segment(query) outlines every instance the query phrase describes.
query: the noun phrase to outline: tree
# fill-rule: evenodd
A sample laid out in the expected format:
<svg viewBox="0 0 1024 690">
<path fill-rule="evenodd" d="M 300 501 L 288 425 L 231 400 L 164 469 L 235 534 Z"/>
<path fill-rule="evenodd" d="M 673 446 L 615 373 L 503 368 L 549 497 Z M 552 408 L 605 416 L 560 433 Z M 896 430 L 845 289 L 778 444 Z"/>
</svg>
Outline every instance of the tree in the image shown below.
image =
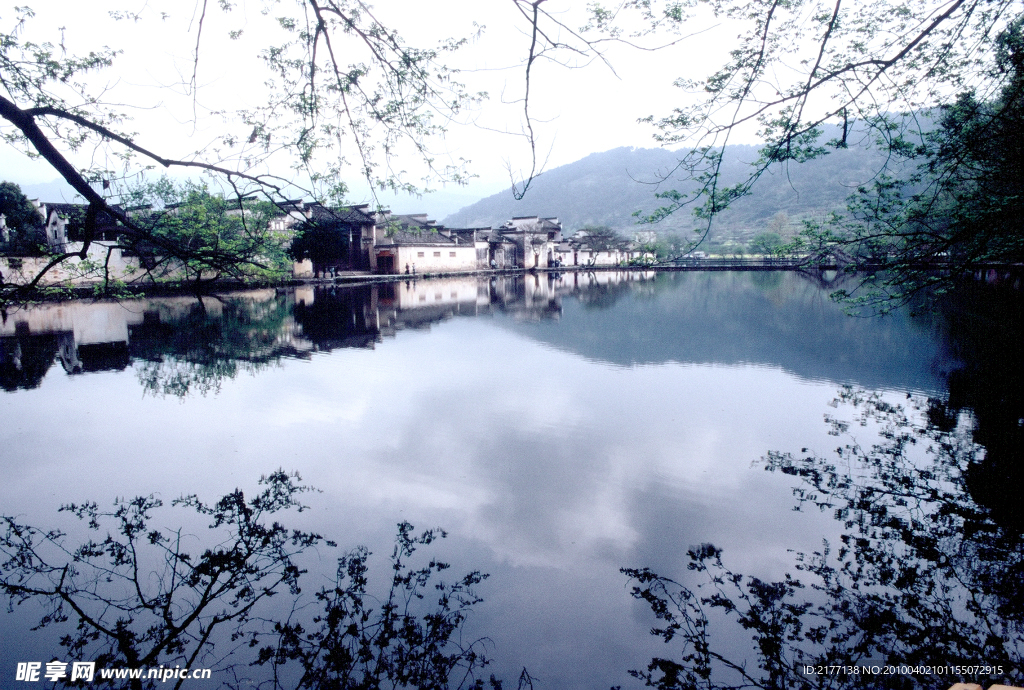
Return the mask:
<svg viewBox="0 0 1024 690">
<path fill-rule="evenodd" d="M 138 257 L 150 275 L 158 274 L 160 269 L 182 272 L 185 280 L 215 280 L 226 269 L 213 266 L 203 258 L 220 252 L 234 257 L 235 265 L 226 267 L 233 276 L 272 275 L 282 272 L 284 255 L 283 238 L 270 230 L 269 221 L 277 209 L 273 204 L 248 198 L 230 200 L 221 195 L 211 193 L 206 183 L 190 181 L 177 185 L 165 177 L 157 182 L 132 187 L 126 195 L 132 206 L 141 210 L 131 215 L 135 227 L 144 230 L 144 235 L 120 238 L 119 246 Z M 164 253 L 164 247 L 172 244 L 186 249 L 186 256 Z"/>
<path fill-rule="evenodd" d="M 697 581 L 666 578 L 647 569 L 624 570 L 634 582 L 633 596 L 649 604 L 662 626 L 651 632 L 678 647 L 679 657 L 653 659 L 646 669 L 633 672 L 653 688 L 694 688 L 947 687 L 958 681 L 1018 684 L 1024 675 L 1024 598 L 1021 586 L 1022 555 L 1020 531 L 997 523 L 992 512 L 969 498 L 972 468 L 986 462 L 984 450 L 973 441 L 969 423 L 937 424 L 936 401 L 913 399 L 896 406 L 880 395 L 846 387 L 834 403 L 853 410 L 852 418 L 826 417 L 834 434 L 846 439 L 834 458 L 773 452 L 764 459 L 765 469 L 794 477 L 796 509 L 813 508 L 832 514 L 843 532 L 835 544 L 826 542 L 819 552 L 796 555 L 795 574 L 773 582 L 731 571 L 724 564 L 722 550 L 707 543 L 690 548 L 690 569 Z M 751 642 L 745 656 L 721 626 L 735 626 Z M 849 429 L 875 430 L 870 444 L 858 443 Z M 963 670 L 952 668 L 956 659 L 981 658 L 986 662 Z M 819 672 L 825 665 L 857 670 L 840 674 Z M 881 671 L 887 666 L 899 669 L 894 676 Z M 878 665 L 879 673 L 861 671 Z"/>
<path fill-rule="evenodd" d="M 662 262 L 678 260 L 692 247 L 691 243 L 676 233 L 671 233 L 664 235 L 659 235 L 655 251 L 657 260 Z"/>
<path fill-rule="evenodd" d="M 61 512 L 79 518 L 95 536 L 76 545 L 68 530 L 32 528 L 9 516 L 0 518 L 0 589 L 15 605 L 43 607 L 37 628 L 61 629 L 60 644 L 68 658 L 96 661 L 94 682 L 121 685 L 123 680 L 105 678 L 103 669 L 147 669 L 145 676 L 128 680 L 132 690 L 162 687 L 171 678 L 178 689 L 185 680 L 176 669 L 214 668 L 230 687 L 309 688 L 484 687 L 473 673 L 487 663 L 475 643 L 463 647 L 457 638 L 468 611 L 479 601 L 472 589 L 487 576 L 473 572 L 450 584 L 439 580 L 448 565 L 434 560 L 419 568 L 409 563 L 415 551 L 446 535 L 438 529 L 416 535 L 408 523 L 400 524 L 391 563 L 391 586 L 379 608 L 367 588 L 368 551 L 361 548 L 339 558 L 335 583 L 316 592 L 317 613 L 300 596 L 306 551 L 336 546 L 317 533 L 286 529 L 278 520 L 280 513 L 305 510 L 299 498 L 311 490 L 298 477 L 279 470 L 261 479 L 259 494 L 248 498 L 238 489 L 209 504 L 193 494 L 174 500 L 171 506 L 208 524 L 206 539 L 190 533 L 188 521 L 169 528 L 164 505 L 153 496 L 117 500 L 108 512 L 92 502 L 62 506 Z M 248 677 L 252 665 L 273 665 L 273 673 Z M 294 661 L 302 661 L 296 680 L 282 668 Z M 147 671 L 160 668 L 155 680 Z"/>
<path fill-rule="evenodd" d="M 829 225 L 812 224 L 805 229 L 802 239 L 808 246 L 824 246 L 829 251 L 841 250 L 848 255 L 873 261 L 881 269 L 854 298 L 878 309 L 905 302 L 923 288 L 931 288 L 933 293 L 949 290 L 954 279 L 989 263 L 1018 263 L 1024 260 L 1024 229 L 1020 221 L 1024 210 L 1024 21 L 1018 20 L 997 37 L 995 71 L 1003 89 L 994 100 L 981 100 L 974 91 L 963 92 L 953 103 L 938 110 L 938 127 L 924 136 L 923 143 L 904 152 L 911 162 L 920 162 L 917 170 L 906 176 L 881 176 L 870 187 L 862 187 L 850 203 L 848 215 Z"/>
<path fill-rule="evenodd" d="M 436 182 L 466 182 L 466 159 L 438 148 L 446 129 L 487 96 L 461 84 L 455 57 L 470 38 L 443 38 L 410 45 L 363 0 L 262 0 L 246 5 L 198 0 L 194 12 L 183 12 L 180 4 L 160 0 L 135 11 L 93 12 L 89 22 L 110 21 L 82 37 L 74 21 L 65 25 L 55 17 L 37 17 L 31 7 L 13 8 L 0 31 L 0 136 L 6 144 L 48 162 L 97 213 L 112 211 L 127 183 L 153 167 L 206 175 L 212 191 L 238 200 L 253 194 L 277 204 L 302 196 L 331 207 L 343 205 L 352 176 L 363 177 L 374 190 L 422 191 Z M 611 67 L 603 51 L 610 44 L 657 48 L 615 30 L 613 17 L 597 12 L 588 25 L 584 11 L 573 17 L 548 9 L 543 0 L 514 0 L 505 4 L 511 21 L 501 23 L 525 33 L 522 54 L 510 57 L 521 77 L 519 87 L 504 85 L 501 102 L 517 110 L 521 127 L 504 131 L 522 141 L 529 159 L 522 173 L 507 164 L 516 197 L 521 197 L 546 164 L 531 103 L 533 82 L 541 66 L 552 63 L 572 70 L 595 61 Z M 249 259 L 225 251 L 196 251 L 138 228 L 127 213 L 113 213 L 132 242 L 158 241 L 160 254 L 207 265 L 209 272 L 230 275 L 237 264 L 250 271 Z M 640 16 L 657 24 L 681 24 L 682 11 L 671 7 L 662 20 L 641 6 Z M 138 57 L 129 58 L 134 34 L 152 37 Z M 147 67 L 137 80 L 121 78 L 138 63 Z M 76 255 L 57 255 L 43 273 Z M 199 141 L 194 151 L 179 142 L 185 137 Z M 156 101 L 146 100 L 149 92 L 160 93 Z M 156 44 L 167 36 L 167 51 Z M 80 256 L 88 252 L 88 233 Z M 116 68 L 118 79 L 107 78 Z"/>
<path fill-rule="evenodd" d="M 772 218 L 768 225 L 768 232 L 771 232 L 775 233 L 781 237 L 787 233 L 790 222 L 789 215 L 784 211 L 778 211 Z"/>
<path fill-rule="evenodd" d="M 769 258 L 774 258 L 780 254 L 784 244 L 780 235 L 775 232 L 763 232 L 754 236 L 749 245 L 750 248 L 753 252 L 761 254 Z"/>
<path fill-rule="evenodd" d="M 109 212 L 123 227 L 123 236 L 129 245 L 152 244 L 154 253 L 188 264 L 196 271 L 229 276 L 272 267 L 265 257 L 222 243 L 196 242 L 146 227 L 115 205 L 130 194 L 126 187 L 138 172 L 152 165 L 209 175 L 212 187 L 231 196 L 230 205 L 239 208 L 251 194 L 277 204 L 299 191 L 325 202 L 344 196 L 350 144 L 359 161 L 354 167 L 377 188 L 416 189 L 391 161 L 409 150 L 420 157 L 429 179 L 462 180 L 461 161 L 443 165 L 428 149 L 432 136 L 441 134 L 446 123 L 479 96 L 467 93 L 441 58 L 461 46 L 460 40 L 442 40 L 433 48 L 409 47 L 397 33 L 380 23 L 369 6 L 359 0 L 296 0 L 291 12 L 270 1 L 254 12 L 231 14 L 232 4 L 200 1 L 196 21 L 187 25 L 185 43 L 192 42 L 191 66 L 178 86 L 191 101 L 190 126 L 221 116 L 226 124 L 214 141 L 187 155 L 168 154 L 159 140 L 166 132 L 134 133 L 126 128 L 130 113 L 139 105 L 137 92 L 125 94 L 125 107 L 115 106 L 114 85 L 102 73 L 118 64 L 120 49 L 105 47 L 75 55 L 55 22 L 37 22 L 32 8 L 22 7 L 3 17 L 8 24 L 0 33 L 0 119 L 4 143 L 47 161 L 89 205 L 91 214 Z M 262 71 L 266 84 L 245 93 L 251 106 L 201 116 L 203 87 L 201 71 L 214 27 L 236 40 L 259 22 L 272 36 L 259 54 L 231 51 L 225 59 L 238 55 L 249 59 L 234 66 L 239 76 Z M 137 12 L 111 12 L 112 21 L 135 32 L 150 30 L 149 23 L 169 21 L 181 7 L 170 3 L 166 8 L 151 4 Z M 57 255 L 27 286 L 34 287 L 49 269 L 76 256 L 86 257 L 91 240 L 88 231 L 81 251 Z M 93 155 L 77 155 L 85 146 L 93 149 Z M 292 170 L 290 177 L 270 170 Z M 162 28 L 152 31 L 155 37 L 168 32 Z M 9 286 L 1 297 L 16 295 Z"/>
<path fill-rule="evenodd" d="M 714 219 L 734 201 L 750 193 L 760 176 L 775 166 L 799 163 L 867 142 L 880 147 L 890 163 L 880 170 L 881 179 L 900 172 L 900 159 L 921 149 L 934 164 L 933 179 L 949 179 L 968 174 L 976 155 L 998 154 L 977 147 L 966 157 L 954 153 L 971 149 L 967 141 L 949 138 L 948 157 L 928 141 L 928 110 L 950 103 L 957 95 L 971 93 L 975 103 L 1009 102 L 1007 96 L 1018 81 L 1005 58 L 1014 54 L 1017 39 L 1008 39 L 1013 21 L 1023 9 L 1017 0 L 927 0 L 923 2 L 781 2 L 777 0 L 718 0 L 708 3 L 624 2 L 614 11 L 595 6 L 596 28 L 613 32 L 623 23 L 615 19 L 629 9 L 670 25 L 696 17 L 704 8 L 741 32 L 726 64 L 705 78 L 681 77 L 676 85 L 698 96 L 666 116 L 645 118 L 659 129 L 657 138 L 664 143 L 686 143 L 693 147 L 663 179 L 682 174 L 698 181 L 697 192 L 666 191 L 658 195 L 666 204 L 645 218 L 654 222 L 690 206 L 704 223 L 698 241 L 706 238 Z M 745 178 L 730 186 L 722 182 L 724 147 L 738 136 L 755 134 L 765 143 Z M 971 117 L 978 134 L 999 135 L 1001 118 L 983 114 Z M 871 201 L 885 210 L 891 188 L 884 185 Z M 921 258 L 935 245 L 918 232 L 912 241 L 924 242 Z M 901 223 L 886 232 L 893 241 L 907 229 Z M 975 108 L 963 102 L 956 109 L 960 120 Z M 940 189 L 932 184 L 932 197 L 942 204 Z M 834 231 L 836 243 L 850 239 Z M 867 233 L 856 240 L 867 244 L 872 239 Z M 964 172 L 954 175 L 951 165 Z"/>
<path fill-rule="evenodd" d="M 42 215 L 23 193 L 17 184 L 7 181 L 0 183 L 0 213 L 4 216 L 7 229 L 7 236 L 0 239 L 0 253 L 15 256 L 37 256 L 43 254 L 47 243 Z"/>
<path fill-rule="evenodd" d="M 579 231 L 586 245 L 594 252 L 607 252 L 621 249 L 629 242 L 623 237 L 609 226 L 596 226 L 586 225 Z"/>
<path fill-rule="evenodd" d="M 35 22 L 31 9 L 18 10 L 0 42 L 0 120 L 7 123 L 4 140 L 46 160 L 99 212 L 119 200 L 120 183 L 149 164 L 207 173 L 217 179 L 210 187 L 241 198 L 254 193 L 278 203 L 300 192 L 331 206 L 342 202 L 347 172 L 352 169 L 379 188 L 409 190 L 417 188 L 397 162 L 410 153 L 419 158 L 429 180 L 464 180 L 463 160 L 434 155 L 428 142 L 482 95 L 467 91 L 446 59 L 466 43 L 447 39 L 432 47 L 411 47 L 361 0 L 295 0 L 294 5 L 265 4 L 251 13 L 200 0 L 196 19 L 182 42 L 194 46 L 179 87 L 191 104 L 190 125 L 215 119 L 199 113 L 209 92 L 202 79 L 215 31 L 237 41 L 266 28 L 277 32 L 260 47 L 260 60 L 231 63 L 239 82 L 252 73 L 266 83 L 242 89 L 249 107 L 214 109 L 225 125 L 215 138 L 193 153 L 169 152 L 127 129 L 128 114 L 142 104 L 107 93 L 101 74 L 122 59 L 116 47 L 75 53 L 51 27 L 59 22 Z M 745 26 L 727 64 L 707 78 L 680 79 L 679 84 L 704 96 L 653 122 L 665 143 L 686 141 L 694 148 L 669 175 L 684 172 L 699 181 L 697 193 L 663 192 L 666 205 L 648 218 L 655 221 L 692 204 L 707 224 L 774 165 L 807 160 L 873 137 L 897 153 L 922 132 L 920 113 L 974 86 L 979 102 L 990 102 L 998 89 L 987 68 L 995 64 L 995 38 L 1020 11 L 1019 0 L 926 0 L 901 4 L 837 2 L 834 6 L 774 0 L 688 1 L 625 0 L 611 7 L 591 4 L 587 25 L 577 29 L 541 1 L 515 0 L 509 4 L 527 33 L 521 94 L 508 100 L 521 108 L 522 134 L 531 155 L 528 173 L 512 177 L 517 197 L 543 167 L 531 106 L 531 80 L 542 63 L 554 61 L 570 68 L 605 59 L 604 47 L 612 42 L 649 48 L 653 31 L 681 32 L 697 15 L 711 13 L 730 26 Z M 721 181 L 723 146 L 742 128 L 756 129 L 766 145 L 746 180 L 728 187 Z M 229 251 L 196 251 L 161 238 L 160 253 L 206 264 L 213 273 L 230 274 L 239 259 Z M 121 22 L 166 21 L 158 2 L 137 13 L 112 13 Z M 127 217 L 118 216 L 128 239 L 153 240 Z M 77 163 L 76 151 L 95 146 L 94 163 Z M 235 50 L 231 56 L 251 56 L 254 51 Z"/>
<path fill-rule="evenodd" d="M 296 261 L 310 260 L 313 264 L 314 273 L 320 274 L 327 266 L 350 258 L 353 250 L 350 240 L 350 228 L 340 222 L 322 221 L 305 221 L 299 227 L 287 251 L 289 257 Z"/>
</svg>

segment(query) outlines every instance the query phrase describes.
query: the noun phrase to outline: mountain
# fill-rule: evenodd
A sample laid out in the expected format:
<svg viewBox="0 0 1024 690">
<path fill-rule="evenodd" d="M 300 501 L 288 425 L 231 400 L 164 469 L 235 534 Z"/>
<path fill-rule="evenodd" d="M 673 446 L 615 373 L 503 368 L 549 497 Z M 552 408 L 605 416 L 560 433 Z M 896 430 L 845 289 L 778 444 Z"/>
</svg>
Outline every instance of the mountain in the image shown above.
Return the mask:
<svg viewBox="0 0 1024 690">
<path fill-rule="evenodd" d="M 568 233 L 588 225 L 607 225 L 629 236 L 640 229 L 662 232 L 691 232 L 698 224 L 687 209 L 653 226 L 639 226 L 633 212 L 649 213 L 663 203 L 654 196 L 657 191 L 671 189 L 692 193 L 696 185 L 671 175 L 684 151 L 622 147 L 590 155 L 573 163 L 554 168 L 535 179 L 523 200 L 515 200 L 510 189 L 483 199 L 448 216 L 442 222 L 449 227 L 482 227 L 499 225 L 514 216 L 558 217 Z M 782 226 L 793 232 L 803 218 L 819 217 L 832 210 L 843 210 L 847 196 L 859 185 L 869 183 L 884 161 L 881 153 L 866 147 L 850 147 L 806 163 L 772 167 L 757 182 L 753 194 L 739 201 L 715 222 L 711 239 L 744 241 L 765 229 L 781 211 Z M 723 159 L 722 182 L 726 185 L 737 183 L 752 171 L 750 164 L 757 158 L 757 146 L 728 146 Z M 656 184 L 668 175 L 669 181 Z"/>
<path fill-rule="evenodd" d="M 74 189 L 62 179 L 57 178 L 47 183 L 24 184 L 20 185 L 23 194 L 32 199 L 36 199 L 49 203 L 81 203 L 82 199 Z"/>
</svg>

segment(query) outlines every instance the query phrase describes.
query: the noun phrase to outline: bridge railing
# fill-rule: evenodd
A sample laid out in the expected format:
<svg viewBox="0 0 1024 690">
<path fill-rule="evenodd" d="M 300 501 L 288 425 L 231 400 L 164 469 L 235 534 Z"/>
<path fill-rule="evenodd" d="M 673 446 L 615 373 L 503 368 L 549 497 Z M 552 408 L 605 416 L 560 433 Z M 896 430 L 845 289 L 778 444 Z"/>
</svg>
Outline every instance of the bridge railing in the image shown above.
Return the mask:
<svg viewBox="0 0 1024 690">
<path fill-rule="evenodd" d="M 734 258 L 724 257 L 706 257 L 704 258 L 683 258 L 668 262 L 659 262 L 653 265 L 657 267 L 672 268 L 757 268 L 790 269 L 811 267 L 807 258 L 801 257 L 738 257 Z"/>
</svg>

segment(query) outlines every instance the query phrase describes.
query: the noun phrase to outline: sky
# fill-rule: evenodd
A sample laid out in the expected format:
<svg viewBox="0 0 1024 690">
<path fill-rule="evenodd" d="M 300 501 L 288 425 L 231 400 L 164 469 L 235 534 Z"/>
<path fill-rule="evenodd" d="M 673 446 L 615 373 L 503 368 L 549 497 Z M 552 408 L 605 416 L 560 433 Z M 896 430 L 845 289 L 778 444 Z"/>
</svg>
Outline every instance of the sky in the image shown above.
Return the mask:
<svg viewBox="0 0 1024 690">
<path fill-rule="evenodd" d="M 111 67 L 88 76 L 91 91 L 102 90 L 103 101 L 132 118 L 121 127 L 137 134 L 136 141 L 167 156 L 186 157 L 196 150 L 207 151 L 224 128 L 239 127 L 222 113 L 257 102 L 266 93 L 259 52 L 279 38 L 273 19 L 296 8 L 295 4 L 239 0 L 228 13 L 209 5 L 204 17 L 200 62 L 195 74 L 196 90 L 188 89 L 201 5 L 150 0 L 107 0 L 102 4 L 54 0 L 38 7 L 21 36 L 64 45 L 70 54 L 83 54 L 106 45 L 123 51 Z M 523 132 L 522 94 L 529 41 L 528 26 L 511 1 L 476 2 L 456 0 L 432 3 L 388 0 L 373 7 L 381 22 L 396 29 L 410 45 L 430 47 L 446 37 L 470 37 L 465 47 L 449 56 L 448 63 L 459 69 L 458 78 L 473 92 L 486 91 L 489 97 L 448 124 L 444 137 L 427 143 L 439 161 L 467 159 L 471 177 L 467 186 L 433 184 L 441 192 L 424 198 L 385 196 L 380 199 L 399 212 L 426 211 L 438 217 L 509 186 L 511 172 L 518 176 L 530 170 L 530 153 Z M 606 60 L 579 60 L 569 52 L 556 53 L 536 61 L 531 70 L 531 109 L 540 166 L 547 170 L 617 146 L 656 147 L 653 126 L 636 122 L 641 116 L 666 115 L 688 97 L 672 83 L 680 76 L 695 77 L 712 69 L 725 59 L 723 31 L 709 22 L 692 27 L 697 34 L 656 53 L 615 44 L 606 47 Z M 46 163 L 34 162 L 5 145 L 0 145 L 0 177 L 24 184 L 48 182 L 59 177 Z M 543 6 L 567 26 L 580 27 L 586 20 L 579 3 L 550 0 Z M 115 167 L 122 165 L 105 152 L 84 148 L 72 154 L 78 163 Z M 354 165 L 349 180 L 351 202 L 373 201 Z M 9 31 L 15 20 L 13 7 L 0 5 L 0 26 Z M 415 155 L 400 154 L 400 164 L 416 179 Z M 109 12 L 139 12 L 141 19 L 114 21 Z M 647 47 L 670 42 L 680 37 L 668 35 L 645 39 Z M 231 41 L 228 32 L 241 30 L 241 37 Z"/>
<path fill-rule="evenodd" d="M 260 54 L 286 40 L 282 17 L 304 22 L 309 0 L 47 0 L 21 25 L 13 0 L 0 0 L 0 31 L 40 45 L 51 43 L 58 61 L 109 47 L 118 51 L 112 65 L 82 77 L 87 91 L 100 108 L 127 117 L 118 125 L 139 144 L 171 159 L 227 160 L 257 159 L 248 170 L 297 180 L 280 150 L 287 137 L 276 134 L 264 153 L 264 141 L 248 142 L 253 123 L 240 121 L 239 110 L 269 107 L 282 92 Z M 422 150 L 438 167 L 466 160 L 466 186 L 426 182 L 440 193 L 424 198 L 372 197 L 350 132 L 342 135 L 333 163 L 343 156 L 349 203 L 380 202 L 401 213 L 424 211 L 439 219 L 474 200 L 500 191 L 531 171 L 531 149 L 522 135 L 527 122 L 522 106 L 531 31 L 515 0 L 381 0 L 370 10 L 383 25 L 400 33 L 408 47 L 432 49 L 450 39 L 466 39 L 461 49 L 443 54 L 443 61 L 470 93 L 487 93 L 487 97 L 446 120 L 438 116 L 433 122 L 446 125 L 446 133 L 427 140 L 399 140 L 390 159 L 391 169 L 422 188 Z M 572 32 L 588 22 L 586 1 L 546 0 L 539 6 L 549 14 L 540 24 L 550 39 L 565 46 L 542 52 L 530 66 L 530 123 L 533 128 L 538 172 L 616 147 L 658 147 L 655 128 L 637 118 L 668 116 L 709 96 L 703 91 L 689 92 L 675 85 L 680 78 L 699 84 L 729 62 L 743 35 L 758 36 L 753 26 L 714 19 L 703 4 L 675 32 L 641 36 L 632 43 L 602 43 L 603 59 L 597 59 Z M 981 18 L 971 19 L 966 33 L 983 32 L 951 52 L 961 67 L 924 78 L 914 71 L 886 73 L 894 80 L 874 79 L 868 92 L 850 95 L 845 89 L 857 81 L 838 79 L 819 87 L 799 110 L 804 121 L 827 116 L 853 96 L 855 117 L 862 118 L 875 108 L 900 111 L 928 106 L 968 86 L 998 84 L 984 66 L 991 57 L 991 35 L 1011 17 L 1016 6 L 1010 4 L 989 28 Z M 824 0 L 785 7 L 789 18 L 773 32 L 771 59 L 739 111 L 731 101 L 709 128 L 744 118 L 803 82 L 820 58 L 814 36 L 822 27 Z M 944 0 L 925 0 L 909 19 L 885 15 L 884 4 L 846 8 L 844 31 L 831 38 L 825 60 L 860 54 L 892 55 L 941 8 L 955 9 Z M 58 176 L 44 164 L 34 164 L 0 142 L 0 178 L 23 183 L 49 182 Z M 114 151 L 86 143 L 68 155 L 82 168 L 116 170 L 126 167 Z M 354 32 L 336 31 L 331 46 L 342 68 L 372 61 Z M 730 131 L 729 143 L 756 144 L 756 128 Z M 350 129 L 341 109 L 320 121 Z M 620 17 L 625 37 L 640 25 Z M 769 106 L 763 117 L 785 117 L 785 111 Z M 280 124 L 287 110 L 278 107 L 271 120 Z M 331 0 L 348 9 L 362 0 Z M 674 150 L 698 143 L 690 141 L 670 144 Z M 381 163 L 381 142 L 370 158 Z M 373 83 L 373 69 L 360 81 Z M 221 144 L 225 135 L 236 137 L 229 145 Z M 318 168 L 333 161 L 321 157 Z M 14 98 L 23 108 L 28 98 Z"/>
</svg>

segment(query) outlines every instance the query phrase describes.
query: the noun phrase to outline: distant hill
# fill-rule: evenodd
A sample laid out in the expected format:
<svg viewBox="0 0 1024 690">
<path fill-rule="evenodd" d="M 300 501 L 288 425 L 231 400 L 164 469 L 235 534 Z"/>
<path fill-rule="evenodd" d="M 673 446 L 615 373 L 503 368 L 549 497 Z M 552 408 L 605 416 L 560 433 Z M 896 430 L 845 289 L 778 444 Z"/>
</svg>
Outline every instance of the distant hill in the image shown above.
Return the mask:
<svg viewBox="0 0 1024 690">
<path fill-rule="evenodd" d="M 589 155 L 581 160 L 549 170 L 534 180 L 523 201 L 515 201 L 510 188 L 466 206 L 441 220 L 448 227 L 487 227 L 500 225 L 513 216 L 559 217 L 568 233 L 589 225 L 607 225 L 628 236 L 644 230 L 687 235 L 697 226 L 688 208 L 653 226 L 637 225 L 633 212 L 649 213 L 662 204 L 655 196 L 656 191 L 670 189 L 693 190 L 693 183 L 677 179 L 654 184 L 673 171 L 684 151 L 622 147 Z M 851 147 L 810 162 L 774 168 L 760 178 L 752 195 L 741 200 L 714 222 L 711 239 L 721 241 L 733 239 L 745 242 L 772 224 L 778 229 L 777 214 L 790 232 L 795 232 L 801 219 L 821 217 L 829 211 L 845 208 L 845 199 L 858 185 L 868 183 L 882 164 L 882 154 L 865 147 Z M 723 182 L 728 185 L 739 181 L 750 172 L 749 164 L 757 158 L 757 146 L 729 146 L 724 159 Z M 80 201 L 71 187 L 59 179 L 49 183 L 21 185 L 26 196 L 49 202 Z M 419 200 L 388 199 L 397 207 L 429 212 L 435 218 L 459 203 L 457 197 L 441 193 Z"/>
<path fill-rule="evenodd" d="M 660 186 L 651 183 L 673 171 L 682 152 L 624 147 L 592 154 L 576 162 L 555 168 L 535 179 L 523 200 L 517 202 L 509 190 L 487 197 L 448 216 L 441 222 L 450 227 L 478 227 L 499 225 L 511 217 L 535 215 L 560 218 L 566 231 L 572 232 L 588 224 L 609 226 L 628 235 L 640 230 L 656 230 L 660 232 L 688 232 L 696 226 L 688 209 L 654 226 L 637 226 L 633 212 L 648 213 L 661 205 L 654 195 L 660 189 L 693 190 L 693 183 L 677 180 Z M 823 215 L 830 210 L 845 208 L 845 199 L 859 185 L 869 182 L 882 163 L 881 153 L 865 148 L 851 148 L 833 152 L 809 163 L 779 166 L 762 176 L 751 196 L 739 201 L 716 221 L 712 239 L 737 239 L 743 241 L 764 230 L 776 214 L 783 212 L 791 232 L 799 226 L 799 219 Z M 730 146 L 724 159 L 723 178 L 725 185 L 737 182 L 750 172 L 750 163 L 758 157 L 755 146 Z"/>
<path fill-rule="evenodd" d="M 79 203 L 83 200 L 72 187 L 64 180 L 58 178 L 48 183 L 24 184 L 20 185 L 22 191 L 29 199 L 36 199 L 49 203 Z"/>
</svg>

